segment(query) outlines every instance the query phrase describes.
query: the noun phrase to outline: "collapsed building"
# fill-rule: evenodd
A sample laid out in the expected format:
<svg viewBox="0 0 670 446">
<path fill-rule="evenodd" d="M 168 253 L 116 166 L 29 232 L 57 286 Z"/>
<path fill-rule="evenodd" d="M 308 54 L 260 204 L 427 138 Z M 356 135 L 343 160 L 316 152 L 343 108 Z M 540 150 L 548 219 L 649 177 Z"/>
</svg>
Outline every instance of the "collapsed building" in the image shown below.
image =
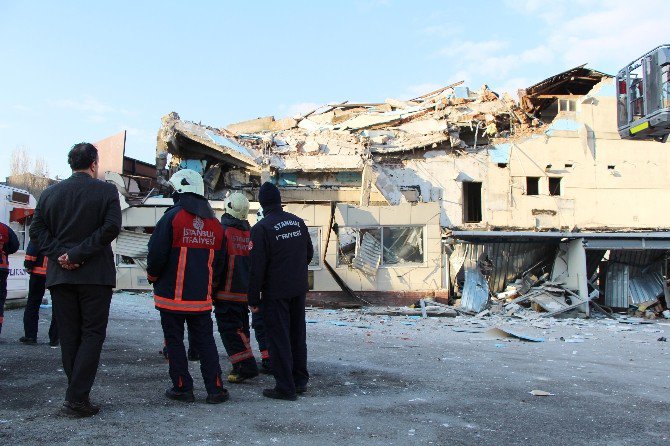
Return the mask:
<svg viewBox="0 0 670 446">
<path fill-rule="evenodd" d="M 661 306 L 667 292 L 667 253 L 670 248 L 668 213 L 662 203 L 670 190 L 668 145 L 659 142 L 623 140 L 617 132 L 615 80 L 606 74 L 581 65 L 519 91 L 519 100 L 496 93 L 485 85 L 473 92 L 462 81 L 409 100 L 388 99 L 381 103 L 331 103 L 300 116 L 281 119 L 263 117 L 218 128 L 183 120 L 174 112 L 163 117 L 157 140 L 155 182 L 129 194 L 127 174 L 113 177 L 126 199 L 123 234 L 118 243 L 119 262 L 132 269 L 133 274 L 119 274 L 119 288 L 142 288 L 140 268 L 148 234 L 171 200 L 162 197 L 168 177 L 180 168 L 191 168 L 203 174 L 208 197 L 219 214 L 227 192 L 242 191 L 251 200 L 254 214 L 259 186 L 270 180 L 279 186 L 287 209 L 305 219 L 316 249 L 310 272 L 311 302 L 347 304 L 399 304 L 430 296 L 439 301 L 459 301 L 464 312 L 479 312 L 491 304 L 491 297 L 532 303 L 550 313 L 574 309 L 589 312 L 593 305 L 627 309 L 630 305 Z"/>
</svg>

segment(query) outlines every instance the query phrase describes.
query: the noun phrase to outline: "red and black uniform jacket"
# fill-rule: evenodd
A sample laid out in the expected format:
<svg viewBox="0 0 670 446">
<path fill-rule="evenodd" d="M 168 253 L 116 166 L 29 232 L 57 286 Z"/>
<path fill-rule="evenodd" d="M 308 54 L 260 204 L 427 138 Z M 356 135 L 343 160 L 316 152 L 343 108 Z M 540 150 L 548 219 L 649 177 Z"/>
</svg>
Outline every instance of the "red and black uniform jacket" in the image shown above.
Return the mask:
<svg viewBox="0 0 670 446">
<path fill-rule="evenodd" d="M 250 276 L 250 267 L 249 246 L 251 229 L 248 221 L 238 219 L 228 214 L 223 214 L 221 221 L 224 232 L 224 241 L 222 245 L 222 255 L 224 266 L 217 292 L 214 297 L 215 311 L 218 303 L 226 302 L 247 303 L 247 294 Z"/>
<path fill-rule="evenodd" d="M 19 247 L 19 241 L 14 231 L 8 226 L 0 222 L 0 271 L 5 272 L 9 272 L 9 261 L 8 256 L 16 252 Z"/>
<path fill-rule="evenodd" d="M 212 294 L 216 287 L 222 268 L 221 249 L 223 238 L 223 230 L 205 198 L 190 194 L 184 194 L 179 202 L 168 210 L 158 222 L 148 244 L 147 277 L 154 287 L 155 308 L 161 311 L 195 314 L 212 311 Z"/>
<path fill-rule="evenodd" d="M 48 258 L 38 249 L 36 244 L 31 241 L 26 248 L 26 252 L 24 262 L 24 268 L 28 270 L 31 274 L 43 276 L 46 276 L 48 260 Z"/>
</svg>

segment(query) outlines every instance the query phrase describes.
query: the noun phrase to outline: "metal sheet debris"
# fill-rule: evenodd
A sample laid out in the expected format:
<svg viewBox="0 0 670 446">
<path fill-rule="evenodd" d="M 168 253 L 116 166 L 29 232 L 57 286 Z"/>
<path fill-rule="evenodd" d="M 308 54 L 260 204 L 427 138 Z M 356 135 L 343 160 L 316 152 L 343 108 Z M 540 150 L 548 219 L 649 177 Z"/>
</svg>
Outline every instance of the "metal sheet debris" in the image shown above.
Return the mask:
<svg viewBox="0 0 670 446">
<path fill-rule="evenodd" d="M 513 338 L 518 339 L 523 341 L 534 342 L 543 342 L 546 340 L 544 338 L 531 336 L 506 329 L 503 329 L 498 327 L 494 327 L 486 331 L 487 334 L 492 336 L 496 338 Z"/>
<path fill-rule="evenodd" d="M 358 251 L 352 262 L 352 266 L 367 275 L 374 277 L 381 263 L 382 250 L 381 243 L 374 237 L 369 232 L 365 232 L 364 234 Z"/>
<path fill-rule="evenodd" d="M 479 269 L 480 268 L 470 267 L 465 269 L 465 281 L 461 303 L 461 308 L 470 311 L 477 313 L 484 309 L 489 299 L 489 293 L 488 284 L 485 278 Z"/>
</svg>

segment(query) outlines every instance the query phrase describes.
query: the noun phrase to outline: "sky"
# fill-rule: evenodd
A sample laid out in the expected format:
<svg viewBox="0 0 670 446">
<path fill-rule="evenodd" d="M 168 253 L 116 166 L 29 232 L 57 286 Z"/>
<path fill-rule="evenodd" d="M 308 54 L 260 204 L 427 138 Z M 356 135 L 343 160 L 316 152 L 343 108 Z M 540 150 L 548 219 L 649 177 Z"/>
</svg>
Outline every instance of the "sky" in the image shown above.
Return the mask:
<svg viewBox="0 0 670 446">
<path fill-rule="evenodd" d="M 473 90 L 485 83 L 496 92 L 511 92 L 536 83 L 552 75 L 581 64 L 612 74 L 650 49 L 669 41 L 670 0 L 576 0 L 424 1 L 420 0 L 256 1 L 41 1 L 0 0 L 0 179 L 8 175 L 11 152 L 20 147 L 47 161 L 51 177 L 69 175 L 66 153 L 78 141 L 94 142 L 126 129 L 127 135 L 126 155 L 152 163 L 155 159 L 156 136 L 163 115 L 175 110 L 183 119 L 217 127 L 262 116 L 290 117 L 331 102 L 378 102 L 390 98 L 409 99 L 461 79 Z"/>
</svg>

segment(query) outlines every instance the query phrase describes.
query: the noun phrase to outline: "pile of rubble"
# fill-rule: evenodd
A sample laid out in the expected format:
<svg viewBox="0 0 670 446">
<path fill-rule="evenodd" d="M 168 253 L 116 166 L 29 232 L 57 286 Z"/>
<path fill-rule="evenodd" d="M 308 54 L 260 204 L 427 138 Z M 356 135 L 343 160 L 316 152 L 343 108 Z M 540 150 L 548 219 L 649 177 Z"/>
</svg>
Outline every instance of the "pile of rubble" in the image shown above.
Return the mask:
<svg viewBox="0 0 670 446">
<path fill-rule="evenodd" d="M 497 138 L 509 136 L 541 124 L 528 114 L 507 94 L 500 97 L 485 85 L 473 92 L 459 82 L 409 100 L 388 99 L 382 103 L 357 103 L 345 102 L 325 105 L 306 114 L 277 120 L 271 116 L 235 123 L 221 129 L 181 120 L 174 112 L 163 117 L 158 137 L 157 164 L 160 176 L 167 177 L 169 170 L 181 165 L 201 171 L 211 191 L 249 186 L 264 180 L 262 172 L 278 171 L 284 173 L 319 174 L 314 180 L 317 186 L 327 186 L 329 181 L 324 172 L 342 174 L 348 172 L 362 172 L 363 178 L 375 184 L 390 204 L 403 202 L 403 197 L 375 164 L 385 156 L 398 156 L 421 149 L 441 149 L 464 153 L 483 148 Z M 293 186 L 290 177 L 284 186 Z"/>
<path fill-rule="evenodd" d="M 607 318 L 614 319 L 615 312 L 610 308 L 596 302 L 598 300 L 602 301 L 600 291 L 594 287 L 585 301 L 577 293 L 558 282 L 549 281 L 549 274 L 546 273 L 539 277 L 529 274 L 508 285 L 505 291 L 492 295 L 480 309 L 478 316 L 490 314 L 499 314 L 507 316 L 517 316 L 528 315 L 528 311 L 537 312 L 539 317 L 551 317 L 589 306 L 591 310 Z M 631 303 L 627 309 L 619 309 L 619 313 L 638 318 L 650 319 L 663 318 L 670 319 L 670 311 L 663 306 L 664 295 L 661 293 L 652 299 L 638 304 Z M 466 313 L 475 314 L 466 309 Z"/>
</svg>

